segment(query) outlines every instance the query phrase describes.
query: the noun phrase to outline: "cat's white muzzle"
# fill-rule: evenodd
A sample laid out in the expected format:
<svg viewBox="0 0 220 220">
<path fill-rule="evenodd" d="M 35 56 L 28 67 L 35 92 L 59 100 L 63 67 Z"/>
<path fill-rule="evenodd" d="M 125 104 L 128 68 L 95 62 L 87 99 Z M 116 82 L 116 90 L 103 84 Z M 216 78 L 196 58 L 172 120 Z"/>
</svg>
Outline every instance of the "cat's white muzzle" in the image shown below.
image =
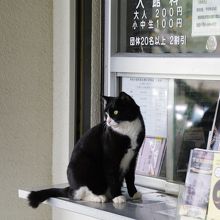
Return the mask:
<svg viewBox="0 0 220 220">
<path fill-rule="evenodd" d="M 107 117 L 106 122 L 107 126 L 114 128 L 116 128 L 118 125 L 117 121 L 116 123 L 107 113 Z"/>
</svg>

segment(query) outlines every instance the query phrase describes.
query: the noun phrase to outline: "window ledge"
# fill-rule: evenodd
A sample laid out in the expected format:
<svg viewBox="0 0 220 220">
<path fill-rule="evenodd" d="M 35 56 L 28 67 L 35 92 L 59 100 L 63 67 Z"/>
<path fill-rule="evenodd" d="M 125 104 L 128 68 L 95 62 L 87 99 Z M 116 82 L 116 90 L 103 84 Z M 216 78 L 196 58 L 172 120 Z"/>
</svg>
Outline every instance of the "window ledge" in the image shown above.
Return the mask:
<svg viewBox="0 0 220 220">
<path fill-rule="evenodd" d="M 128 199 L 125 204 L 113 204 L 112 202 L 104 203 L 99 203 L 80 201 L 74 201 L 69 199 L 59 198 L 52 198 L 43 203 L 49 205 L 83 215 L 105 220 L 106 219 L 123 220 L 121 219 L 128 220 L 138 219 L 141 220 L 175 220 L 176 216 L 177 198 L 169 195 L 167 195 L 158 191 L 141 187 L 138 187 L 138 189 L 142 194 L 142 201 Z M 18 192 L 19 198 L 26 199 L 28 195 L 31 190 L 27 190 L 19 189 Z M 63 185 L 58 185 L 52 187 L 63 187 Z M 45 187 L 40 189 L 51 188 L 49 187 Z M 38 188 L 33 190 L 39 190 Z"/>
</svg>

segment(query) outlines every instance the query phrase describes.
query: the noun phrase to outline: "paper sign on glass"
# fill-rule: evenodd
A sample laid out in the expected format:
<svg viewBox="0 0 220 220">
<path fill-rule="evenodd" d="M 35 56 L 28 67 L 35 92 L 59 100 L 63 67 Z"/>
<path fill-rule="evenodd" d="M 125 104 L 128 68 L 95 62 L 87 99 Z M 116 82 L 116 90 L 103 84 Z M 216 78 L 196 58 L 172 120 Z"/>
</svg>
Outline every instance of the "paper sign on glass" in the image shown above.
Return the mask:
<svg viewBox="0 0 220 220">
<path fill-rule="evenodd" d="M 130 95 L 136 102 L 140 107 L 141 112 L 145 123 L 146 136 L 155 137 L 162 137 L 167 138 L 167 106 L 168 100 L 167 102 L 168 96 L 168 79 L 146 78 L 130 78 L 122 77 L 122 90 Z"/>
<path fill-rule="evenodd" d="M 193 0 L 192 15 L 192 36 L 211 36 L 220 35 L 220 1 L 218 0 Z"/>
</svg>

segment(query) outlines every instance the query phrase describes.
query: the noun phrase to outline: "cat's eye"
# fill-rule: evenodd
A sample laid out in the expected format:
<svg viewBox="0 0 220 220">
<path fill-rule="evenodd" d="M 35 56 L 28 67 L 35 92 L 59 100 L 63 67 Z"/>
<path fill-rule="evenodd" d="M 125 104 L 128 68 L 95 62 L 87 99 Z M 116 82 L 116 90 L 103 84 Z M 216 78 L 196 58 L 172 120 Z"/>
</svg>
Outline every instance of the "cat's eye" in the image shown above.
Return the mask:
<svg viewBox="0 0 220 220">
<path fill-rule="evenodd" d="M 118 113 L 118 110 L 115 110 L 114 113 L 114 115 L 118 115 L 119 111 Z"/>
</svg>

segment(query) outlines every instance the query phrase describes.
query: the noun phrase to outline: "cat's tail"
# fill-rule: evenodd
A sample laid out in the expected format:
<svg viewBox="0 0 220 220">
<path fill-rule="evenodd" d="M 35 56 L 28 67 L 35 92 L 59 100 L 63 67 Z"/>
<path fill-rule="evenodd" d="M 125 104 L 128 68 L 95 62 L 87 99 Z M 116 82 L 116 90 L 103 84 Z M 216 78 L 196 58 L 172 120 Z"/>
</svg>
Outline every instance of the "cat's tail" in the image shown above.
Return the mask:
<svg viewBox="0 0 220 220">
<path fill-rule="evenodd" d="M 28 196 L 29 205 L 33 208 L 37 208 L 39 205 L 39 204 L 52 197 L 54 198 L 58 197 L 62 197 L 69 198 L 70 192 L 70 187 L 65 187 L 67 188 L 53 188 L 37 191 L 31 191 L 29 195 Z"/>
</svg>

